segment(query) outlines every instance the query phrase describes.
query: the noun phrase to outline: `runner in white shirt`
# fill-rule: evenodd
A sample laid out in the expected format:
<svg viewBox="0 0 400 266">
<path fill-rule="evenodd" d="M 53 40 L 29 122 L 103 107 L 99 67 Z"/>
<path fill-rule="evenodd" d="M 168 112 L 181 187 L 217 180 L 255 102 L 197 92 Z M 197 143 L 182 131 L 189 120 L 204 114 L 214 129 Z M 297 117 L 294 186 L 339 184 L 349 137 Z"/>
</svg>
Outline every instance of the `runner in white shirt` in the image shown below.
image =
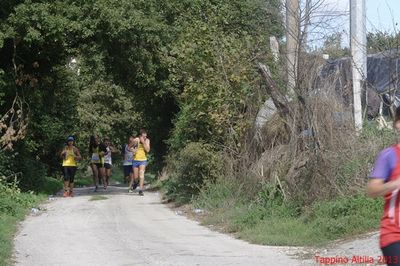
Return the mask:
<svg viewBox="0 0 400 266">
<path fill-rule="evenodd" d="M 124 181 L 129 184 L 133 178 L 133 171 L 132 164 L 135 148 L 135 141 L 133 136 L 130 136 L 128 140 L 128 144 L 123 145 L 123 153 L 124 159 L 123 163 L 124 177 Z"/>
<path fill-rule="evenodd" d="M 107 152 L 104 157 L 104 163 L 106 179 L 107 187 L 109 184 L 109 179 L 112 174 L 112 153 L 116 153 L 117 151 L 113 145 L 111 144 L 110 139 L 106 137 L 105 139 L 104 137 L 104 143 L 106 147 Z"/>
</svg>

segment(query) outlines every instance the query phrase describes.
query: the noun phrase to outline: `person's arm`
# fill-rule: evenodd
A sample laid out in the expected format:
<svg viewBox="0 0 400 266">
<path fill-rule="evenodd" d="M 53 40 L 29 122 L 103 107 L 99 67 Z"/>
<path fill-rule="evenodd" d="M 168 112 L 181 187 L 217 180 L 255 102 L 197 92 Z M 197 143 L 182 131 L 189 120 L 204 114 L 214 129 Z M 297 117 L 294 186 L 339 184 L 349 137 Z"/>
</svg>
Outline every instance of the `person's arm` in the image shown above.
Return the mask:
<svg viewBox="0 0 400 266">
<path fill-rule="evenodd" d="M 136 154 L 138 147 L 139 142 L 140 144 L 140 140 L 139 138 L 135 138 L 133 144 L 131 151 L 133 154 L 134 155 Z"/>
<path fill-rule="evenodd" d="M 65 146 L 60 153 L 60 157 L 63 159 L 67 151 L 66 152 Z"/>
<path fill-rule="evenodd" d="M 367 193 L 369 197 L 376 197 L 383 196 L 399 188 L 400 188 L 400 178 L 396 178 L 395 180 L 388 180 L 396 163 L 396 155 L 394 152 L 393 148 L 389 148 L 380 152 L 376 159 L 370 178 L 367 185 Z"/>
<path fill-rule="evenodd" d="M 100 157 L 104 157 L 104 156 L 107 152 L 106 146 L 102 143 L 99 145 L 99 155 Z"/>
<path fill-rule="evenodd" d="M 147 154 L 150 150 L 150 140 L 146 138 L 145 140 L 143 137 L 140 137 L 139 140 L 142 144 L 144 149 L 146 152 Z"/>
<path fill-rule="evenodd" d="M 150 140 L 148 139 L 146 139 L 143 144 L 144 149 L 148 154 L 150 151 Z"/>
<path fill-rule="evenodd" d="M 380 178 L 371 178 L 368 183 L 367 188 L 367 192 L 368 196 L 373 198 L 376 197 L 383 196 L 395 190 L 400 188 L 400 178 L 395 179 L 397 180 L 386 182 L 385 184 L 385 180 Z"/>
<path fill-rule="evenodd" d="M 109 147 L 112 153 L 118 153 L 119 155 L 120 151 L 119 150 L 114 147 L 115 146 L 110 145 Z"/>
</svg>

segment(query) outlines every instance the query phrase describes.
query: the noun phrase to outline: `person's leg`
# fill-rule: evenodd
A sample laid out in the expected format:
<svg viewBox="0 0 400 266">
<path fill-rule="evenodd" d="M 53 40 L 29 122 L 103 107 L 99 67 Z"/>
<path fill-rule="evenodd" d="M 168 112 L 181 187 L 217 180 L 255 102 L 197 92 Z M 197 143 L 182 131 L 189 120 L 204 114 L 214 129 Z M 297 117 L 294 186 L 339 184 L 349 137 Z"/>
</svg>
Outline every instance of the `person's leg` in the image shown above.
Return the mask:
<svg viewBox="0 0 400 266">
<path fill-rule="evenodd" d="M 139 179 L 137 176 L 137 178 L 133 180 L 132 190 L 133 189 L 134 190 L 138 187 L 139 183 Z M 139 174 L 138 175 L 139 177 Z"/>
<path fill-rule="evenodd" d="M 98 180 L 99 180 L 98 178 L 99 172 L 96 164 L 92 163 L 91 166 L 93 174 L 93 179 L 95 187 L 95 192 L 97 191 L 98 187 Z"/>
<path fill-rule="evenodd" d="M 106 183 L 108 187 L 109 184 L 109 180 L 112 174 L 112 167 L 109 163 L 108 166 L 106 169 Z"/>
<path fill-rule="evenodd" d="M 400 241 L 389 245 L 389 246 L 382 248 L 382 251 L 384 259 L 388 266 L 400 266 Z"/>
<path fill-rule="evenodd" d="M 129 185 L 130 191 L 132 190 L 133 182 L 134 184 L 135 180 L 137 180 L 139 176 L 139 168 L 134 166 L 133 167 L 133 173 L 131 175 L 131 179 Z"/>
<path fill-rule="evenodd" d="M 64 177 L 64 190 L 63 197 L 68 197 L 69 195 L 69 182 L 70 184 L 69 180 L 70 180 L 68 167 L 64 167 L 63 171 Z"/>
<path fill-rule="evenodd" d="M 130 171 L 131 167 L 132 169 L 131 165 L 130 167 L 126 165 L 123 165 L 124 178 L 124 182 L 125 184 L 129 183 Z"/>
<path fill-rule="evenodd" d="M 143 164 L 139 166 L 139 173 L 140 183 L 140 187 L 139 194 L 142 195 L 143 195 L 144 183 L 144 177 L 146 165 L 144 164 Z"/>
<path fill-rule="evenodd" d="M 74 168 L 71 168 L 70 176 L 69 189 L 69 196 L 72 197 L 74 196 L 73 192 L 74 186 L 74 179 L 76 172 L 77 168 L 76 167 L 72 167 Z"/>
<path fill-rule="evenodd" d="M 105 168 L 104 165 L 100 165 L 99 170 L 99 178 L 101 178 L 104 190 L 105 189 L 107 189 L 106 176 Z"/>
</svg>

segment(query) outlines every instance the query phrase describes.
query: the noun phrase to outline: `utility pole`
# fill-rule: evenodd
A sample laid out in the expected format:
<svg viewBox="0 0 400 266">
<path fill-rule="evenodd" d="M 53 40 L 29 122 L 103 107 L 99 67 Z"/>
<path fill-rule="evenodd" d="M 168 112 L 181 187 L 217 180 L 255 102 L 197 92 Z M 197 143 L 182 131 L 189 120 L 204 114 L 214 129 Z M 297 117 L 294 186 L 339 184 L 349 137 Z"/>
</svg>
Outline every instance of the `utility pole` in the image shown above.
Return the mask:
<svg viewBox="0 0 400 266">
<path fill-rule="evenodd" d="M 362 116 L 362 111 L 361 100 L 363 81 L 367 74 L 367 68 L 366 39 L 366 21 L 365 0 L 350 0 L 350 42 L 352 61 L 352 65 L 353 101 L 353 107 L 355 128 L 358 133 L 362 128 L 363 119 Z"/>
<path fill-rule="evenodd" d="M 296 85 L 297 73 L 298 62 L 299 40 L 300 36 L 299 21 L 299 0 L 286 0 L 286 27 L 287 63 L 287 86 L 289 95 L 294 95 L 294 89 Z"/>
</svg>

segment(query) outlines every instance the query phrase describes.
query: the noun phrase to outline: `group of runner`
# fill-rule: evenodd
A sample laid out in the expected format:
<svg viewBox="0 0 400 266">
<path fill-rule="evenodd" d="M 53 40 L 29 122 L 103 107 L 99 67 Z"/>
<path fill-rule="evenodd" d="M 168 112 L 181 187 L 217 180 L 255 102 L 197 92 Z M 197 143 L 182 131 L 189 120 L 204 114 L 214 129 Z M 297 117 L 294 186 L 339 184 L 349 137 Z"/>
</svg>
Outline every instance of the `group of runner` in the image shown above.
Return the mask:
<svg viewBox="0 0 400 266">
<path fill-rule="evenodd" d="M 131 193 L 139 186 L 139 195 L 143 196 L 145 171 L 147 163 L 147 154 L 150 150 L 150 141 L 147 137 L 147 132 L 142 128 L 137 136 L 132 135 L 128 139 L 128 143 L 123 146 L 123 164 L 125 181 L 129 184 L 128 192 Z M 104 138 L 103 143 L 98 135 L 91 135 L 89 142 L 89 147 L 88 151 L 90 156 L 90 165 L 92 172 L 94 187 L 94 192 L 98 191 L 100 183 L 103 185 L 103 189 L 106 190 L 109 184 L 109 180 L 112 173 L 112 153 L 119 153 L 118 149 L 113 146 L 109 138 Z M 64 190 L 63 197 L 73 197 L 74 181 L 75 175 L 77 168 L 77 162 L 82 159 L 81 153 L 75 145 L 75 137 L 69 136 L 63 149 L 60 154 L 62 160 L 62 169 L 64 180 Z"/>
</svg>

